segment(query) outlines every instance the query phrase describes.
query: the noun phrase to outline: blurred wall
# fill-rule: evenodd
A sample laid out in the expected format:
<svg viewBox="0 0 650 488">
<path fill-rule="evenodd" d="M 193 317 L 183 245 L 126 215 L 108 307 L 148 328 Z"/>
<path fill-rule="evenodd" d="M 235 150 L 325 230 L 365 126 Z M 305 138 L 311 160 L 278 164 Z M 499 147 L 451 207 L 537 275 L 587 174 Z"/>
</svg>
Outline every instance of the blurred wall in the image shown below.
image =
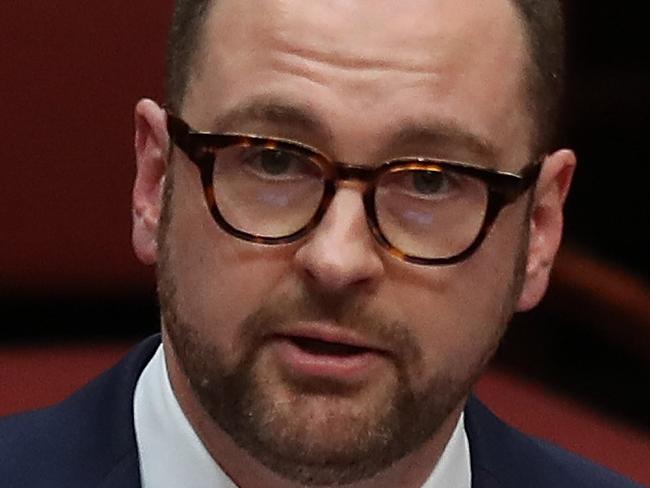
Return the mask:
<svg viewBox="0 0 650 488">
<path fill-rule="evenodd" d="M 150 286 L 151 272 L 138 264 L 130 249 L 130 188 L 135 169 L 133 151 L 133 106 L 142 95 L 161 99 L 164 64 L 164 49 L 167 25 L 171 10 L 171 1 L 137 1 L 81 2 L 66 0 L 3 0 L 0 4 L 0 58 L 3 64 L 0 79 L 1 132 L 3 139 L 0 145 L 0 219 L 2 226 L 0 241 L 0 291 L 38 292 L 139 289 Z"/>
</svg>

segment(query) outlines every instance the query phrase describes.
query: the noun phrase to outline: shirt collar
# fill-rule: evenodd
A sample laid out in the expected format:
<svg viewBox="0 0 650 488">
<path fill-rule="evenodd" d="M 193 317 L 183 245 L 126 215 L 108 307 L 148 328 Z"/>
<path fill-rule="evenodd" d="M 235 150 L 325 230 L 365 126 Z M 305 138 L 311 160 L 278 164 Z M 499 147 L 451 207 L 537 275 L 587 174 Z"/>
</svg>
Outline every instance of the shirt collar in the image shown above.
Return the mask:
<svg viewBox="0 0 650 488">
<path fill-rule="evenodd" d="M 134 398 L 134 423 L 139 457 L 142 488 L 176 488 L 180 486 L 195 488 L 236 488 L 235 484 L 212 458 L 184 414 L 173 392 L 167 373 L 164 354 L 161 345 L 141 374 L 136 386 Z M 440 459 L 422 488 L 471 488 L 470 454 L 468 440 L 462 415 Z"/>
</svg>

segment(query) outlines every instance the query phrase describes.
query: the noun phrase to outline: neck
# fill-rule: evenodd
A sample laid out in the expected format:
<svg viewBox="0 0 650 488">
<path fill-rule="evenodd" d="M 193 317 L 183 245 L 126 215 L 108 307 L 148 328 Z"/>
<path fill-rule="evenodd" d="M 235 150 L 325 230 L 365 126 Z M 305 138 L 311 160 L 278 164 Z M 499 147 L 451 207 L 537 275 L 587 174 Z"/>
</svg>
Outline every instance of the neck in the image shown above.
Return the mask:
<svg viewBox="0 0 650 488">
<path fill-rule="evenodd" d="M 180 406 L 191 425 L 214 460 L 229 477 L 241 488 L 252 488 L 262 486 L 270 488 L 297 488 L 301 485 L 280 476 L 267 468 L 234 443 L 230 436 L 221 429 L 207 414 L 196 397 L 168 341 L 164 338 L 163 343 L 167 367 L 167 371 L 174 394 Z M 385 469 L 372 478 L 346 485 L 350 488 L 393 488 L 397 486 L 405 488 L 418 488 L 422 486 L 435 467 L 457 425 L 464 402 L 460 403 L 449 415 L 435 435 L 415 451 Z"/>
</svg>

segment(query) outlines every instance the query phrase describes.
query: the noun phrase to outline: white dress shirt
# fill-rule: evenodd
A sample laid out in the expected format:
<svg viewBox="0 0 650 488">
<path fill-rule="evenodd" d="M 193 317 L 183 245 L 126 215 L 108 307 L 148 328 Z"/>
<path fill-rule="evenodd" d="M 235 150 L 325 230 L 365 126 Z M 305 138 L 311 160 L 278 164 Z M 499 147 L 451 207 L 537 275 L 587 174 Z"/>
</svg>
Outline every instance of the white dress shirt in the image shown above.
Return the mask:
<svg viewBox="0 0 650 488">
<path fill-rule="evenodd" d="M 134 398 L 134 414 L 135 430 L 139 455 L 142 488 L 238 488 L 212 458 L 200 440 L 185 416 L 173 392 L 167 373 L 163 350 L 161 345 L 142 373 L 137 383 Z M 440 459 L 422 488 L 471 488 L 470 454 L 468 441 L 462 415 Z"/>
</svg>

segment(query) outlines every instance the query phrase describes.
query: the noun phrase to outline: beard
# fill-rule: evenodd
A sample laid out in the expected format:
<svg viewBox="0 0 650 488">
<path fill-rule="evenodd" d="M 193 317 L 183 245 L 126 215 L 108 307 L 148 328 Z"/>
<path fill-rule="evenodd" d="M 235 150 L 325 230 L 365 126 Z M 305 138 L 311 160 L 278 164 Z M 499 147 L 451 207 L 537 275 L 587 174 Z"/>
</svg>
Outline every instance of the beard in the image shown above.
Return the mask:
<svg viewBox="0 0 650 488">
<path fill-rule="evenodd" d="M 352 300 L 319 296 L 299 287 L 291 293 L 273 298 L 239 324 L 235 352 L 211 342 L 204 335 L 200 326 L 185 320 L 180 314 L 179 297 L 167 240 L 169 217 L 163 211 L 158 268 L 158 290 L 164 327 L 181 369 L 205 413 L 241 448 L 276 474 L 306 486 L 343 485 L 371 478 L 422 446 L 438 432 L 453 410 L 459 406 L 495 351 L 514 307 L 526 261 L 524 249 L 520 249 L 516 272 L 509 290 L 507 303 L 502 304 L 501 323 L 480 354 L 455 375 L 445 371 L 427 371 L 423 364 L 423 351 L 408 325 L 371 311 Z M 391 352 L 387 374 L 377 375 L 362 388 L 349 389 L 334 381 L 321 378 L 299 381 L 282 377 L 267 355 L 270 338 L 297 322 L 318 320 L 334 321 L 341 328 L 372 339 L 374 344 L 389 344 Z"/>
</svg>

